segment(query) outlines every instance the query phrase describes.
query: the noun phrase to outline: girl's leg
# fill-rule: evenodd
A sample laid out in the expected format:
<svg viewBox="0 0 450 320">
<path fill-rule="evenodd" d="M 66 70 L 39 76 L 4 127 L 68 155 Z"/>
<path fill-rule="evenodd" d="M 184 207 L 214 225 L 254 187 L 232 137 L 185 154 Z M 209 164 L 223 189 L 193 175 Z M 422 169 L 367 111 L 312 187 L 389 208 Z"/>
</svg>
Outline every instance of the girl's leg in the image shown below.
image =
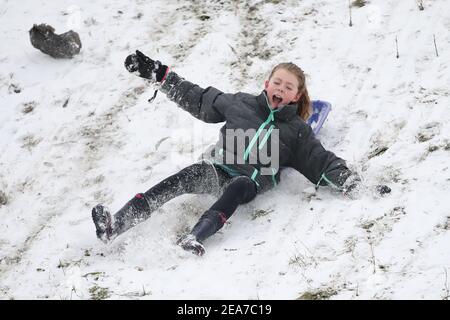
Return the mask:
<svg viewBox="0 0 450 320">
<path fill-rule="evenodd" d="M 248 177 L 244 176 L 240 176 L 232 179 L 230 183 L 226 187 L 222 195 L 213 205 L 210 209 L 205 212 L 189 234 L 181 238 L 177 243 L 185 249 L 199 255 L 204 255 L 204 248 L 201 242 L 221 229 L 225 223 L 235 211 L 239 204 L 243 204 L 249 202 L 254 199 L 257 193 L 255 183 Z"/>
<path fill-rule="evenodd" d="M 220 185 L 224 184 L 228 178 L 224 172 L 217 170 L 210 164 L 205 162 L 201 162 L 187 167 L 175 174 L 165 179 L 144 193 L 139 193 L 119 210 L 112 218 L 102 205 L 97 205 L 92 211 L 93 220 L 96 225 L 97 233 L 97 237 L 106 242 L 111 239 L 127 230 L 138 223 L 150 217 L 151 213 L 170 200 L 180 195 L 188 193 L 198 194 L 213 193 L 218 191 Z"/>
</svg>

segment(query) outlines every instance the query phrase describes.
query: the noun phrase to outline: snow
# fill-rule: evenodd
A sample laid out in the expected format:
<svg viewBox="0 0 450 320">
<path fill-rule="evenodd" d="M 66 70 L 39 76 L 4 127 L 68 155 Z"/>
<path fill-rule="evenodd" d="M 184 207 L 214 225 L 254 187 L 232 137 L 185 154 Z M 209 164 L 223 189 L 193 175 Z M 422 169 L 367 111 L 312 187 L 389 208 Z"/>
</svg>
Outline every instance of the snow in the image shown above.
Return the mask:
<svg viewBox="0 0 450 320">
<path fill-rule="evenodd" d="M 349 28 L 348 1 L 175 1 L 76 1 L 20 1 L 2 0 L 0 42 L 0 190 L 8 199 L 0 204 L 0 299 L 295 299 L 308 292 L 333 292 L 329 299 L 444 299 L 449 298 L 450 222 L 449 180 L 450 124 L 450 4 L 446 0 L 424 1 L 425 10 L 420 11 L 415 1 L 373 0 L 360 8 L 352 7 L 353 26 Z M 192 226 L 214 200 L 212 196 L 184 195 L 166 204 L 150 218 L 106 245 L 97 240 L 90 212 L 95 203 L 103 203 L 116 211 L 131 197 L 195 161 L 206 147 L 217 140 L 220 124 L 204 124 L 178 108 L 160 92 L 152 104 L 147 103 L 155 89 L 144 80 L 128 73 L 122 64 L 126 56 L 137 49 L 166 64 L 183 77 L 202 86 L 214 86 L 226 92 L 259 93 L 272 67 L 282 61 L 294 61 L 306 71 L 310 98 L 330 101 L 334 107 L 319 136 L 324 146 L 347 160 L 348 164 L 363 175 L 366 185 L 385 183 L 393 189 L 391 195 L 381 198 L 369 192 L 352 201 L 325 188 L 312 192 L 312 184 L 294 170 L 284 170 L 280 186 L 241 206 L 223 229 L 205 242 L 206 255 L 198 258 L 175 245 L 178 236 Z M 36 23 L 50 23 L 58 34 L 72 29 L 80 34 L 83 49 L 71 60 L 56 60 L 30 46 L 28 31 Z M 397 38 L 400 58 L 395 58 Z M 434 35 L 439 55 L 435 53 Z"/>
</svg>

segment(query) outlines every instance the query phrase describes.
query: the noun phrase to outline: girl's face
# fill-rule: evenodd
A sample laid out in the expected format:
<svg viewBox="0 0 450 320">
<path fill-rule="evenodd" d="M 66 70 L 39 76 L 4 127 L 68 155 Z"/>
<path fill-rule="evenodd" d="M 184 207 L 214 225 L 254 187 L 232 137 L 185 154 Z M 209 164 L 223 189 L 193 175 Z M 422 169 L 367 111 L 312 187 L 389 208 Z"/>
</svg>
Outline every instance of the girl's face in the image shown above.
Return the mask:
<svg viewBox="0 0 450 320">
<path fill-rule="evenodd" d="M 282 68 L 277 70 L 270 79 L 265 81 L 265 88 L 269 102 L 274 110 L 280 106 L 296 102 L 300 99 L 301 95 L 298 90 L 299 82 L 296 76 L 288 70 Z"/>
</svg>

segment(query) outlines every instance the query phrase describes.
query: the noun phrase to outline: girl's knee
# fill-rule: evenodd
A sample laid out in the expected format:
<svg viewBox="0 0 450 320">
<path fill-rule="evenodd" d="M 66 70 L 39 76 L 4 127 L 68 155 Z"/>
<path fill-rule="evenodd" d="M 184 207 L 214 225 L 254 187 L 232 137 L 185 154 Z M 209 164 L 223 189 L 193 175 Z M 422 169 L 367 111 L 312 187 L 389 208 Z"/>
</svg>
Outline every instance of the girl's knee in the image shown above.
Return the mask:
<svg viewBox="0 0 450 320">
<path fill-rule="evenodd" d="M 256 186 L 253 180 L 246 176 L 240 176 L 238 177 L 233 178 L 229 185 L 228 184 L 227 190 L 230 188 L 240 199 L 242 204 L 251 201 L 256 195 Z"/>
</svg>

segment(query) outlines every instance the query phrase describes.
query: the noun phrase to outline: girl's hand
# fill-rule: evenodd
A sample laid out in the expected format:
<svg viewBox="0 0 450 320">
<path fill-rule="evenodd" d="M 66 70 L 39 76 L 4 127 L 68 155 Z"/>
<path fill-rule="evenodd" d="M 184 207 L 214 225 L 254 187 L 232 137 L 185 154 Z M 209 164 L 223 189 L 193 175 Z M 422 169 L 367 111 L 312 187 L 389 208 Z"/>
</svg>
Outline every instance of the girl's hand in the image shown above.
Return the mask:
<svg viewBox="0 0 450 320">
<path fill-rule="evenodd" d="M 136 72 L 139 77 L 145 78 L 154 82 L 162 82 L 164 79 L 168 70 L 168 67 L 157 60 L 155 61 L 151 59 L 138 50 L 137 49 L 135 54 L 128 55 L 125 60 L 124 64 L 127 70 L 132 73 Z"/>
<path fill-rule="evenodd" d="M 359 176 L 355 174 L 351 174 L 344 183 L 342 193 L 349 197 L 354 199 L 358 198 L 359 194 L 362 192 L 374 192 L 378 195 L 383 196 L 388 194 L 391 192 L 391 188 L 385 185 L 376 185 L 373 187 L 368 186 L 363 184 Z"/>
</svg>

